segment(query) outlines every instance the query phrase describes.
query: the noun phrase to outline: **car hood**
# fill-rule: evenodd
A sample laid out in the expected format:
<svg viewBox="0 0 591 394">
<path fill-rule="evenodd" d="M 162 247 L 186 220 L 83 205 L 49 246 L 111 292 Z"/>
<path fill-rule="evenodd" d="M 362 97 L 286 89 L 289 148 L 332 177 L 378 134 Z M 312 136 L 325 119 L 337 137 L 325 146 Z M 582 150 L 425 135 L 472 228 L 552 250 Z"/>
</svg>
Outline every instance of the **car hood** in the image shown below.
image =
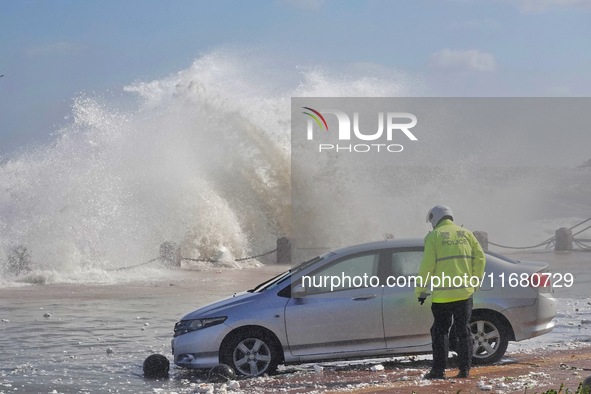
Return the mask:
<svg viewBox="0 0 591 394">
<path fill-rule="evenodd" d="M 240 292 L 224 299 L 213 302 L 202 307 L 183 316 L 181 320 L 187 320 L 211 317 L 214 317 L 225 314 L 227 310 L 243 304 L 252 302 L 257 299 L 263 293 Z"/>
</svg>

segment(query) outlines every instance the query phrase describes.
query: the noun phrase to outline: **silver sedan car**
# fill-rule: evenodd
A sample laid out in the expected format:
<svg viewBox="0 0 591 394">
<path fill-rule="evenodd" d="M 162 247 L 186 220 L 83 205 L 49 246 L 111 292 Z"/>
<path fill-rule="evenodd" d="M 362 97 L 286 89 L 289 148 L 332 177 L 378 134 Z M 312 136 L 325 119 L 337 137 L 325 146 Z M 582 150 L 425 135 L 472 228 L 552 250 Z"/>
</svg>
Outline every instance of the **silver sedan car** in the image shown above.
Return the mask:
<svg viewBox="0 0 591 394">
<path fill-rule="evenodd" d="M 249 376 L 273 373 L 278 365 L 319 361 L 431 353 L 432 314 L 428 305 L 421 306 L 413 293 L 423 252 L 423 239 L 410 240 L 391 240 L 349 247 L 330 252 L 303 263 L 252 289 L 202 307 L 186 315 L 175 325 L 172 346 L 175 364 L 182 367 L 206 369 L 221 363 L 229 365 L 239 374 Z M 487 251 L 486 273 L 475 294 L 471 323 L 474 345 L 474 365 L 496 362 L 504 355 L 509 341 L 521 341 L 553 330 L 556 304 L 547 263 L 517 261 Z M 450 334 L 452 349 L 454 335 Z"/>
</svg>

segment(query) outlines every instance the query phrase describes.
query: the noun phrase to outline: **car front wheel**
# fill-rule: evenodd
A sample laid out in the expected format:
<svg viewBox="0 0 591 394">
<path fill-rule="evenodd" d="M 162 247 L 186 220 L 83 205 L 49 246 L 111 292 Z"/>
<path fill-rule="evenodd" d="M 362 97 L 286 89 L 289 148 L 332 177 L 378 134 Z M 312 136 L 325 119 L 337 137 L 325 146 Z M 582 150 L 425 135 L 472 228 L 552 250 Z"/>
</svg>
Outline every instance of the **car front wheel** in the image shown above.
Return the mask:
<svg viewBox="0 0 591 394">
<path fill-rule="evenodd" d="M 497 317 L 490 315 L 473 315 L 470 325 L 470 328 L 473 340 L 473 364 L 489 364 L 500 360 L 505 353 L 508 345 L 508 335 L 504 324 Z"/>
<path fill-rule="evenodd" d="M 278 366 L 278 356 L 273 343 L 267 336 L 254 332 L 246 332 L 230 339 L 221 350 L 221 362 L 230 366 L 240 375 L 251 377 L 259 376 L 265 373 L 273 374 Z"/>
</svg>

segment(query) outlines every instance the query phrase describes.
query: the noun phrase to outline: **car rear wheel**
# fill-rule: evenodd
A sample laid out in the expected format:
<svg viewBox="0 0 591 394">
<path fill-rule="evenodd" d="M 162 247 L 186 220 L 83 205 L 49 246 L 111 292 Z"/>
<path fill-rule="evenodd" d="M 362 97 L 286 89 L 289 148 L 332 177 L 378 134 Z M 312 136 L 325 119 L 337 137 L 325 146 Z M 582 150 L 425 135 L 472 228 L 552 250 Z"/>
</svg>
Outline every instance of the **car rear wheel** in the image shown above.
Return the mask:
<svg viewBox="0 0 591 394">
<path fill-rule="evenodd" d="M 221 362 L 230 366 L 240 375 L 251 377 L 259 376 L 266 373 L 270 374 L 274 373 L 277 367 L 279 358 L 274 345 L 273 341 L 263 334 L 251 332 L 246 332 L 230 339 L 221 350 Z"/>
<path fill-rule="evenodd" d="M 481 314 L 472 316 L 470 327 L 473 340 L 473 364 L 489 364 L 500 360 L 505 353 L 508 345 L 508 334 L 505 325 L 500 319 L 493 315 Z"/>
</svg>

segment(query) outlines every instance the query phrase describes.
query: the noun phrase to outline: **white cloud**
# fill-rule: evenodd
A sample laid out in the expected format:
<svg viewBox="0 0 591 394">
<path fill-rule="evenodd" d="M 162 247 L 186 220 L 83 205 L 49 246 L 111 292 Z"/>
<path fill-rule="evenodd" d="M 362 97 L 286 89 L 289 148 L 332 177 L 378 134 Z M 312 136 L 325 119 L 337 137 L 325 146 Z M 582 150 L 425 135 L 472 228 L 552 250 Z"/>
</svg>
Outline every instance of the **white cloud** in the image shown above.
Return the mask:
<svg viewBox="0 0 591 394">
<path fill-rule="evenodd" d="M 431 54 L 430 65 L 432 68 L 455 70 L 473 70 L 485 72 L 496 71 L 497 63 L 493 55 L 488 53 L 476 50 L 452 50 L 447 48 Z"/>
<path fill-rule="evenodd" d="M 325 0 L 280 0 L 281 3 L 292 6 L 296 8 L 305 9 L 305 10 L 316 9 L 320 8 L 323 4 L 324 4 Z"/>
<path fill-rule="evenodd" d="M 52 55 L 61 54 L 70 54 L 78 52 L 83 49 L 82 45 L 64 41 L 56 42 L 34 47 L 29 48 L 25 50 L 26 55 L 32 57 Z"/>
</svg>

